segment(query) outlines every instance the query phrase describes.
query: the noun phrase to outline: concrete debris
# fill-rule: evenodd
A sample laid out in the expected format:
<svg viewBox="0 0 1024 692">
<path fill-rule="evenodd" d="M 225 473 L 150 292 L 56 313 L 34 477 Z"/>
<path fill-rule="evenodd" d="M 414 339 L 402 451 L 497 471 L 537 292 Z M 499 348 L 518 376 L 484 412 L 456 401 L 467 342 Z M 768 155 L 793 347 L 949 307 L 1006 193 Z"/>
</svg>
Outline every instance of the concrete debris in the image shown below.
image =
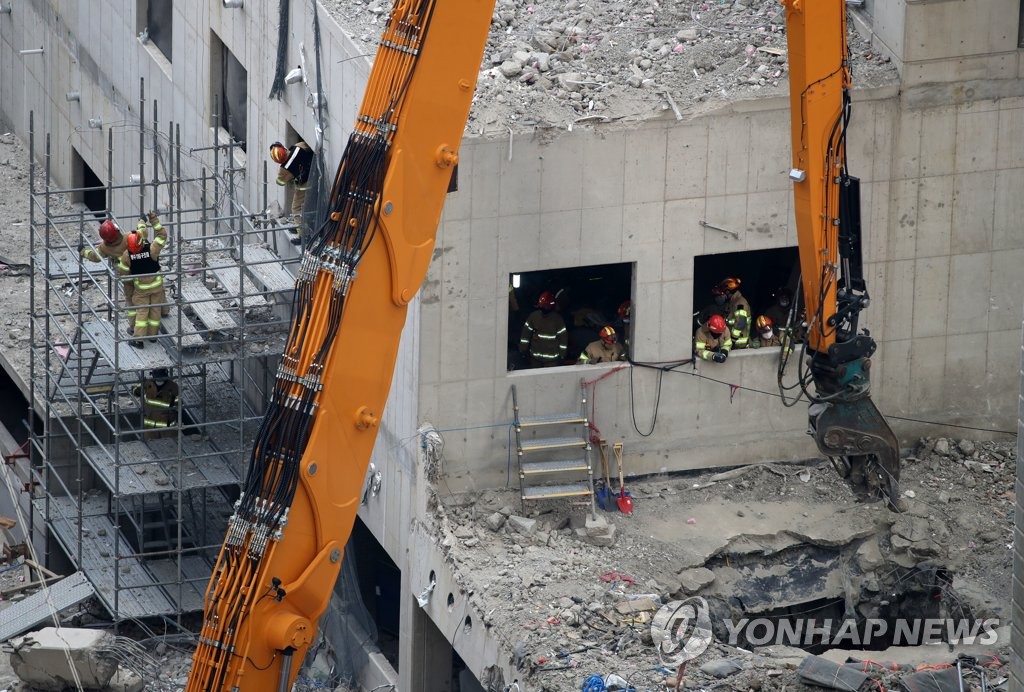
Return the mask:
<svg viewBox="0 0 1024 692">
<path fill-rule="evenodd" d="M 567 127 L 582 119 L 632 120 L 674 113 L 675 107 L 692 113 L 708 104 L 784 93 L 788 75 L 783 9 L 772 0 L 667 4 L 652 0 L 624 3 L 613 0 L 559 1 L 497 0 L 467 130 L 479 134 L 506 132 L 506 128 Z M 324 0 L 323 5 L 367 53 L 372 53 L 386 18 L 361 0 Z M 850 44 L 856 87 L 897 82 L 897 73 L 887 57 L 875 53 L 850 23 Z"/>
<path fill-rule="evenodd" d="M 504 649 L 516 653 L 518 677 L 540 690 L 578 689 L 589 675 L 619 675 L 636 689 L 674 687 L 676 670 L 659 659 L 650 626 L 662 605 L 699 598 L 707 602 L 713 631 L 710 646 L 687 666 L 685 689 L 806 690 L 795 669 L 811 654 L 822 650 L 803 642 L 763 641 L 738 631 L 732 639 L 723 622 L 778 620 L 809 612 L 818 620 L 914 617 L 993 619 L 1004 625 L 1010 612 L 1005 587 L 1010 575 L 1015 441 L 994 442 L 926 439 L 903 462 L 903 489 L 913 491 L 904 514 L 893 514 L 879 504 L 859 504 L 825 461 L 813 466 L 759 464 L 741 469 L 630 481 L 637 509 L 628 521 L 616 512 L 601 513 L 596 521 L 583 509 L 549 503 L 529 516 L 511 515 L 504 523 L 505 509 L 519 501 L 515 490 L 454 497 L 437 505 L 438 536 L 451 535 L 461 526 L 473 528 L 477 546 L 456 541 L 445 549 L 475 611 Z M 908 653 L 910 669 L 852 671 L 891 690 L 928 655 L 952 660 L 948 647 L 921 646 Z M 882 661 L 901 660 L 894 646 L 883 654 L 872 651 L 865 658 Z M 834 650 L 839 667 L 860 652 Z M 615 548 L 610 551 L 593 540 L 614 533 Z M 718 664 L 729 660 L 729 676 L 717 678 Z M 991 654 L 1004 650 L 1007 637 L 987 649 Z M 801 482 L 800 471 L 809 471 L 813 481 Z"/>
<path fill-rule="evenodd" d="M 53 690 L 58 692 L 70 685 L 89 690 L 103 690 L 117 672 L 117 664 L 112 659 L 101 656 L 99 651 L 112 645 L 114 638 L 112 634 L 97 630 L 66 628 L 46 628 L 14 639 L 10 643 L 13 648 L 10 659 L 14 671 L 25 682 L 40 690 Z"/>
<path fill-rule="evenodd" d="M 738 672 L 743 668 L 741 662 L 735 659 L 717 659 L 706 663 L 700 666 L 699 670 L 707 675 L 719 678 L 725 678 Z"/>
</svg>

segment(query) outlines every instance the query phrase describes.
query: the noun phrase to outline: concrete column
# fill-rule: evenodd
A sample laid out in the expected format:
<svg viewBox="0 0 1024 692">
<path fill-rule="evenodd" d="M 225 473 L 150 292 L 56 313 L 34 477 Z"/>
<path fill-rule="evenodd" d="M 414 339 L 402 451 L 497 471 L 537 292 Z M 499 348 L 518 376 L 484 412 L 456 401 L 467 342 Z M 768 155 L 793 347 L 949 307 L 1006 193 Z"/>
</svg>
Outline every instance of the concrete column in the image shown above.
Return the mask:
<svg viewBox="0 0 1024 692">
<path fill-rule="evenodd" d="M 420 607 L 414 597 L 408 597 L 401 611 L 401 631 L 399 643 L 399 680 L 398 691 L 403 692 L 451 692 L 452 647 L 434 623 Z M 403 593 L 408 593 L 405 572 L 403 572 Z"/>
<path fill-rule="evenodd" d="M 1016 498 L 1014 517 L 1014 560 L 1012 576 L 1012 607 L 1011 611 L 1012 623 L 1011 634 L 1012 656 L 1009 688 L 1011 692 L 1024 692 L 1024 329 L 1022 329 L 1022 342 L 1020 381 L 1017 456 L 1015 492 Z"/>
</svg>

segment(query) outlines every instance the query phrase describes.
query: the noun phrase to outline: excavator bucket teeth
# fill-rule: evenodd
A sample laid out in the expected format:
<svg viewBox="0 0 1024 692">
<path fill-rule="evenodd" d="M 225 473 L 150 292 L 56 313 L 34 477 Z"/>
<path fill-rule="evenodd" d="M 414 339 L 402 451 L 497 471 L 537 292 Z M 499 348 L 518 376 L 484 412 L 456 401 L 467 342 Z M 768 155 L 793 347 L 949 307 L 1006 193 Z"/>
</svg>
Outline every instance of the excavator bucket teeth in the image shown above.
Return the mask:
<svg viewBox="0 0 1024 692">
<path fill-rule="evenodd" d="M 843 401 L 812 405 L 810 424 L 819 450 L 828 457 L 843 459 L 839 466 L 846 472 L 842 474 L 858 497 L 864 499 L 884 498 L 894 511 L 903 511 L 900 487 L 899 443 L 893 432 L 870 398 L 865 397 L 854 401 Z"/>
</svg>

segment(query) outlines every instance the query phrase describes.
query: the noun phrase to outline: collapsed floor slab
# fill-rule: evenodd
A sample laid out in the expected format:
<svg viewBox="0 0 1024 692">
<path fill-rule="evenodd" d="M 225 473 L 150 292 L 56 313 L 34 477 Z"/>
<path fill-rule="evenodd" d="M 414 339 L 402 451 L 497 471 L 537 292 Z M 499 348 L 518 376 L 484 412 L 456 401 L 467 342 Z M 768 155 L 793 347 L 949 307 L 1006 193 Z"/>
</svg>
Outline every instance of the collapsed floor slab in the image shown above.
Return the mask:
<svg viewBox="0 0 1024 692">
<path fill-rule="evenodd" d="M 117 663 L 101 655 L 101 651 L 114 642 L 113 634 L 98 630 L 50 627 L 16 638 L 10 642 L 14 650 L 10 656 L 12 668 L 23 681 L 38 689 L 59 691 L 70 687 L 74 689 L 99 690 L 106 687 L 117 671 Z"/>
</svg>

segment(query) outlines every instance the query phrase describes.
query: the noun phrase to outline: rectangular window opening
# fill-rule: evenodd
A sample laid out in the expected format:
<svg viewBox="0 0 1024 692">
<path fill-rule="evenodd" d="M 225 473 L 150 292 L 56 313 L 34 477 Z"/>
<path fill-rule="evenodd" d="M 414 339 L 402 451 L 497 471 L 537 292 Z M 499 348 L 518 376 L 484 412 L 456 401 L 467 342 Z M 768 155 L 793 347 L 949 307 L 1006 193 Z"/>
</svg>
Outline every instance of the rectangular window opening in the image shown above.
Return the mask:
<svg viewBox="0 0 1024 692">
<path fill-rule="evenodd" d="M 747 344 L 733 342 L 733 350 L 759 347 L 761 342 L 754 325 L 759 316 L 766 315 L 773 321 L 773 331 L 784 327 L 789 308 L 783 308 L 781 298 L 785 294 L 801 303 L 798 284 L 800 268 L 797 248 L 791 247 L 699 256 L 694 258 L 693 333 L 714 314 L 729 318 L 727 306 L 717 303 L 714 288 L 724 280 L 730 278 L 739 280 L 739 291 L 748 306 L 750 327 Z"/>
<path fill-rule="evenodd" d="M 72 148 L 72 184 L 76 190 L 73 196 L 74 201 L 84 204 L 99 221 L 106 218 L 108 209 L 107 190 L 104 183 L 85 161 L 81 156 L 78 151 Z"/>
<path fill-rule="evenodd" d="M 242 152 L 246 152 L 247 142 L 247 71 L 216 34 L 211 32 L 211 102 L 213 106 L 213 119 L 217 126 L 228 134 L 239 146 Z"/>
<path fill-rule="evenodd" d="M 601 342 L 601 329 L 611 327 L 615 332 L 614 339 L 626 356 L 633 336 L 631 313 L 634 264 L 630 263 L 611 264 L 514 273 L 509 276 L 508 335 L 508 371 L 576 364 L 592 343 Z M 541 304 L 550 305 L 550 309 L 541 308 Z"/>
<path fill-rule="evenodd" d="M 148 37 L 148 41 L 158 49 L 168 62 L 172 62 L 173 24 L 173 0 L 137 0 L 136 29 L 138 35 L 145 33 Z"/>
</svg>

